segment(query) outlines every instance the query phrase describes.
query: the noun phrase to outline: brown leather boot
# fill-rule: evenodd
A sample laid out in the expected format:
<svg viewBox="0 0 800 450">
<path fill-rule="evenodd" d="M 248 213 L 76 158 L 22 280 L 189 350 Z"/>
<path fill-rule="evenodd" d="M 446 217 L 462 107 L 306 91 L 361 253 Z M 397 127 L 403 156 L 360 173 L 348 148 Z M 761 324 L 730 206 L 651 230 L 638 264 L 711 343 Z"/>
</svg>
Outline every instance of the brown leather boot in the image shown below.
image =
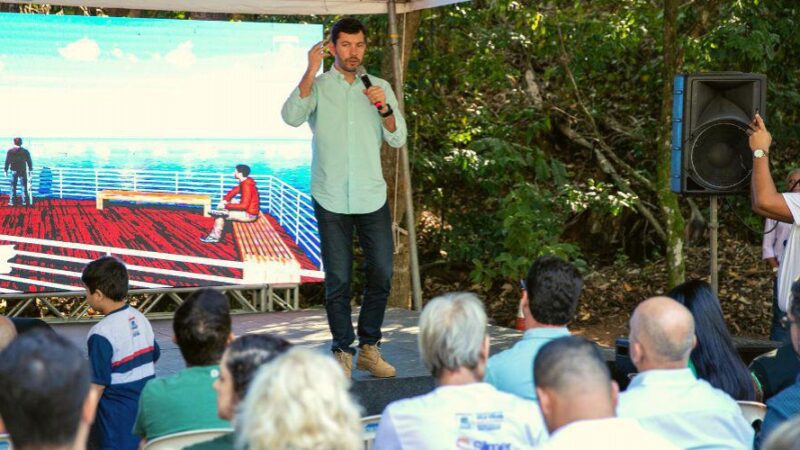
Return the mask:
<svg viewBox="0 0 800 450">
<path fill-rule="evenodd" d="M 350 379 L 352 375 L 353 356 L 351 353 L 342 351 L 334 351 L 334 357 L 341 367 L 346 377 L 346 378 Z"/>
<path fill-rule="evenodd" d="M 383 359 L 377 346 L 375 345 L 362 345 L 360 349 L 357 361 L 357 369 L 369 371 L 372 376 L 380 378 L 388 378 L 393 377 L 397 374 L 395 368 Z"/>
</svg>

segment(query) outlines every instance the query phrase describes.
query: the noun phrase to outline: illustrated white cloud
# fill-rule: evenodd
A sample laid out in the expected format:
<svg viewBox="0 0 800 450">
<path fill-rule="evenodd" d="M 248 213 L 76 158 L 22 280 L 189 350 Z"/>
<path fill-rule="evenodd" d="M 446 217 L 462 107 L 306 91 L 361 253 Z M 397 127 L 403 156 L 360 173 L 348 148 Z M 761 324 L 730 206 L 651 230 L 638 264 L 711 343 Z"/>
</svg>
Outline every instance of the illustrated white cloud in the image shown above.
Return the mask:
<svg viewBox="0 0 800 450">
<path fill-rule="evenodd" d="M 96 41 L 85 37 L 58 49 L 59 54 L 64 58 L 71 61 L 89 62 L 96 61 L 100 53 L 100 48 Z"/>
<path fill-rule="evenodd" d="M 177 46 L 177 47 L 165 55 L 165 60 L 176 67 L 183 68 L 191 67 L 196 61 L 196 57 L 193 52 L 193 45 L 192 41 L 185 41 Z"/>
<path fill-rule="evenodd" d="M 114 58 L 127 60 L 129 62 L 134 63 L 138 62 L 138 58 L 135 54 L 131 53 L 127 53 L 123 51 L 117 47 L 112 49 L 111 53 Z"/>
</svg>

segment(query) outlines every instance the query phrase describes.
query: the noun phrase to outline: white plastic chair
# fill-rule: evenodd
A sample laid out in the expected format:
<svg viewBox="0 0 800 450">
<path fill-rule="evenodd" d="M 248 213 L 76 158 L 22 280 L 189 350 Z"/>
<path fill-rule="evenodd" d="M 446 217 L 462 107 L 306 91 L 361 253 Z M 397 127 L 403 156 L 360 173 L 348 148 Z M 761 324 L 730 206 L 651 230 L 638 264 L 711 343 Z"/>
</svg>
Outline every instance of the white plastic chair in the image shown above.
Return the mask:
<svg viewBox="0 0 800 450">
<path fill-rule="evenodd" d="M 147 442 L 144 450 L 180 450 L 185 447 L 210 440 L 216 438 L 225 434 L 233 432 L 233 429 L 225 428 L 227 429 L 213 429 L 197 430 L 182 432 L 160 437 Z"/>
<path fill-rule="evenodd" d="M 378 427 L 381 415 L 375 415 L 371 416 L 366 416 L 361 419 L 362 429 L 362 434 L 364 442 L 364 450 L 372 450 Z"/>
<path fill-rule="evenodd" d="M 760 428 L 759 422 L 763 422 L 767 408 L 765 404 L 753 401 L 737 401 L 744 417 L 754 428 Z"/>
</svg>

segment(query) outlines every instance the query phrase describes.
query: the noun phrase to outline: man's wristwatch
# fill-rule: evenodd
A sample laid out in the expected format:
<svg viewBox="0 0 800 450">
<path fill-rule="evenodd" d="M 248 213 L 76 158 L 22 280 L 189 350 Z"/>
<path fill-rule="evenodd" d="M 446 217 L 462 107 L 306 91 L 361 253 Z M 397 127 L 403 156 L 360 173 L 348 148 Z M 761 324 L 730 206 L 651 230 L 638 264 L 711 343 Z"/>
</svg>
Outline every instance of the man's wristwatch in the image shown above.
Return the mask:
<svg viewBox="0 0 800 450">
<path fill-rule="evenodd" d="M 762 158 L 767 156 L 768 154 L 768 152 L 764 150 L 759 148 L 760 149 L 755 149 L 753 152 L 753 157 L 756 158 Z"/>
<path fill-rule="evenodd" d="M 393 114 L 393 110 L 389 104 L 387 102 L 386 107 L 387 108 L 386 112 L 382 112 L 384 113 L 379 112 L 380 116 L 384 118 L 388 117 Z"/>
</svg>

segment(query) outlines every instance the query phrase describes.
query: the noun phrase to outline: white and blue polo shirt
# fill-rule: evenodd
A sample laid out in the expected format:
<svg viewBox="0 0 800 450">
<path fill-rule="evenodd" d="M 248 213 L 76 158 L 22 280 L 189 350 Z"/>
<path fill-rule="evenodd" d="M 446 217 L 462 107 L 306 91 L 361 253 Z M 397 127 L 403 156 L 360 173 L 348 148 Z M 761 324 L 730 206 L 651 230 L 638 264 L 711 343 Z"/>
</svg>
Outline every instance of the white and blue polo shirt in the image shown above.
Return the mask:
<svg viewBox="0 0 800 450">
<path fill-rule="evenodd" d="M 102 449 L 138 449 L 139 438 L 131 433 L 138 409 L 139 396 L 146 382 L 155 377 L 155 363 L 160 355 L 160 349 L 155 339 L 150 322 L 136 309 L 126 305 L 124 307 L 109 314 L 90 330 L 87 341 L 91 370 L 92 383 L 105 386 L 97 411 L 93 441 Z"/>
</svg>

